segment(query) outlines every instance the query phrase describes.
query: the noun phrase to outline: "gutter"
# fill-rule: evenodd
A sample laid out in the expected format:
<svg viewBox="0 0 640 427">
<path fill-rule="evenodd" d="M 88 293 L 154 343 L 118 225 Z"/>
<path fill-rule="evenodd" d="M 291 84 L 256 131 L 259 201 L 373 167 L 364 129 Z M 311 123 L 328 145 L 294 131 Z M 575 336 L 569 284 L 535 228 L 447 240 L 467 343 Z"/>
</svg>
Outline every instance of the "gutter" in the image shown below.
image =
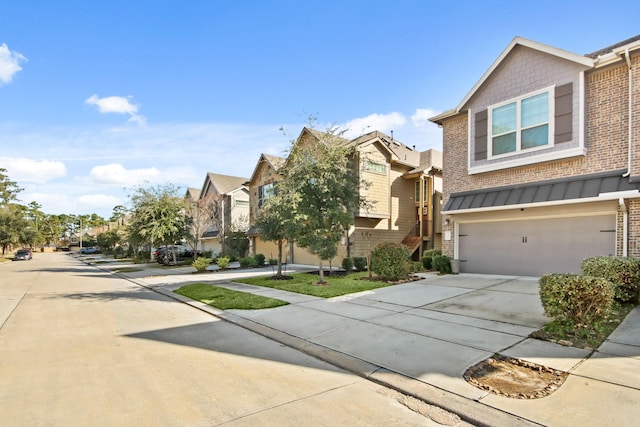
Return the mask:
<svg viewBox="0 0 640 427">
<path fill-rule="evenodd" d="M 629 75 L 628 80 L 628 160 L 627 171 L 622 177 L 627 177 L 631 174 L 632 160 L 632 156 L 633 134 L 632 130 L 633 126 L 633 84 L 632 67 L 631 60 L 629 52 L 629 48 L 627 47 L 624 52 L 625 59 L 627 63 Z"/>
<path fill-rule="evenodd" d="M 619 205 L 623 212 L 623 247 L 622 256 L 627 258 L 628 254 L 628 216 L 629 218 L 628 210 L 626 206 L 624 197 L 619 197 Z"/>
</svg>

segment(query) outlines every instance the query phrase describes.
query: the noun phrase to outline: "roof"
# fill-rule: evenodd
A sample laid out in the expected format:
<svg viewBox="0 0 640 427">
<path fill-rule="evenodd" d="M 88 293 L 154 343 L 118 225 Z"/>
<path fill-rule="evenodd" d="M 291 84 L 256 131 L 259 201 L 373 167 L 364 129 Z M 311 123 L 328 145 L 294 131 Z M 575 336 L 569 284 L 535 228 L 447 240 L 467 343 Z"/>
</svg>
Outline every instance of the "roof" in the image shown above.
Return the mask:
<svg viewBox="0 0 640 427">
<path fill-rule="evenodd" d="M 185 196 L 189 196 L 191 199 L 195 201 L 199 199 L 200 193 L 201 190 L 197 188 L 189 187 L 186 192 Z"/>
<path fill-rule="evenodd" d="M 249 185 L 249 183 L 254 181 L 257 172 L 261 164 L 265 162 L 277 173 L 284 166 L 286 162 L 286 158 L 276 156 L 262 153 L 255 167 L 250 179 L 245 182 L 245 185 Z"/>
<path fill-rule="evenodd" d="M 589 54 L 587 54 L 584 56 L 594 59 L 612 52 L 616 51 L 618 48 L 633 44 L 635 42 L 640 41 L 640 34 L 631 38 L 622 41 Z"/>
<path fill-rule="evenodd" d="M 201 238 L 217 238 L 219 235 L 219 231 L 217 230 L 209 230 L 202 233 Z"/>
<path fill-rule="evenodd" d="M 420 152 L 381 132 L 376 130 L 363 135 L 349 142 L 355 146 L 379 142 L 391 155 L 392 162 L 400 163 L 410 167 L 418 167 L 420 164 L 421 156 Z"/>
<path fill-rule="evenodd" d="M 459 114 L 464 108 L 467 103 L 476 93 L 509 55 L 517 46 L 522 46 L 552 55 L 575 63 L 583 66 L 588 69 L 607 64 L 621 59 L 619 54 L 627 49 L 636 49 L 640 48 L 640 36 L 636 36 L 590 54 L 585 55 L 581 55 L 530 40 L 516 36 L 478 81 L 458 105 L 456 108 L 445 111 L 436 116 L 429 118 L 430 121 L 438 124 L 442 124 L 442 120 Z"/>
<path fill-rule="evenodd" d="M 202 188 L 201 192 L 203 195 L 206 190 L 207 182 L 211 182 L 214 187 L 219 194 L 225 194 L 229 193 L 234 190 L 244 186 L 244 184 L 247 180 L 247 178 L 234 176 L 224 175 L 212 173 L 208 173 Z"/>
<path fill-rule="evenodd" d="M 443 166 L 443 161 L 442 152 L 432 149 L 420 152 L 420 165 L 407 173 L 410 175 L 417 173 L 442 172 Z"/>
<path fill-rule="evenodd" d="M 640 183 L 631 183 L 629 178 L 623 176 L 624 170 L 622 170 L 538 182 L 487 189 L 456 193 L 452 193 L 442 213 L 464 213 L 474 211 L 502 209 L 554 202 L 566 203 L 568 201 L 575 201 L 598 198 L 604 199 L 608 195 L 607 199 L 633 195 L 640 198 Z"/>
</svg>

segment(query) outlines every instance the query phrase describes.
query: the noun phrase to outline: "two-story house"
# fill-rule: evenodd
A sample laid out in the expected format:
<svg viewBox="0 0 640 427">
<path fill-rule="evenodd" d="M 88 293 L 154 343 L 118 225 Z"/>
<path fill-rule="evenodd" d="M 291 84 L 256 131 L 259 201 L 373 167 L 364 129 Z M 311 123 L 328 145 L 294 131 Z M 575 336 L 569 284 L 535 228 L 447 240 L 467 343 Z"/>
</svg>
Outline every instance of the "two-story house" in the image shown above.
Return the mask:
<svg viewBox="0 0 640 427">
<path fill-rule="evenodd" d="M 192 206 L 191 216 L 193 221 L 192 233 L 199 238 L 199 249 L 203 251 L 211 251 L 214 255 L 222 253 L 224 234 L 230 231 L 246 231 L 249 223 L 249 191 L 245 184 L 248 178 L 211 173 L 207 173 L 201 190 L 188 189 L 186 195 Z"/>
<path fill-rule="evenodd" d="M 369 203 L 354 214 L 354 225 L 347 230 L 338 247 L 338 254 L 332 263 L 337 266 L 344 257 L 365 257 L 377 243 L 384 242 L 404 243 L 418 260 L 424 249 L 440 247 L 440 225 L 439 216 L 442 187 L 442 153 L 435 150 L 417 151 L 378 131 L 374 131 L 352 140 L 331 136 L 345 144 L 355 146 L 357 154 L 353 160 L 362 183 L 360 190 L 362 197 Z M 248 184 L 251 196 L 251 220 L 252 224 L 263 203 L 274 193 L 277 182 L 283 178 L 278 172 L 286 163 L 287 159 L 263 154 L 254 171 Z M 318 265 L 318 257 L 290 242 L 286 251 L 286 261 L 292 263 Z M 268 257 L 275 257 L 277 253 L 276 243 L 261 241 L 258 229 L 251 227 L 251 254 L 261 253 Z M 295 144 L 313 144 L 327 138 L 328 134 L 304 127 Z"/>
<path fill-rule="evenodd" d="M 460 272 L 469 272 L 537 276 L 551 272 L 579 272 L 581 261 L 586 257 L 599 255 L 640 256 L 640 66 L 640 36 L 587 55 L 580 55 L 516 36 L 456 108 L 429 119 L 443 127 L 444 166 L 443 253 L 460 261 Z"/>
</svg>

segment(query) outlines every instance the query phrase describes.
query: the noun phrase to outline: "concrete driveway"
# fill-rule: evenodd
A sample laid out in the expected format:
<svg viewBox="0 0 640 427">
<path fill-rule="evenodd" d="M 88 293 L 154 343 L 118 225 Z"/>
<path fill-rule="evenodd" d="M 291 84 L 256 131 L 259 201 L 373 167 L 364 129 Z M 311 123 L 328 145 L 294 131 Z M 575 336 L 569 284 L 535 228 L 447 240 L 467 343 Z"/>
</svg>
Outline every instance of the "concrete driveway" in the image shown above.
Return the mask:
<svg viewBox="0 0 640 427">
<path fill-rule="evenodd" d="M 171 291 L 195 279 L 191 274 L 132 279 L 138 283 L 174 297 L 201 309 L 368 378 L 460 414 L 473 423 L 489 425 L 635 425 L 640 414 L 640 314 L 637 308 L 596 352 L 528 338 L 529 334 L 547 324 L 539 298 L 537 278 L 464 274 L 441 276 L 426 272 L 419 281 L 328 299 L 319 298 L 266 288 L 234 283 L 231 275 L 211 282 L 215 285 L 290 301 L 289 305 L 272 309 L 251 311 L 239 310 L 222 311 L 178 296 Z M 462 374 L 470 367 L 496 354 L 518 358 L 568 372 L 569 377 L 559 390 L 544 398 L 525 400 L 497 396 L 468 384 Z"/>
</svg>

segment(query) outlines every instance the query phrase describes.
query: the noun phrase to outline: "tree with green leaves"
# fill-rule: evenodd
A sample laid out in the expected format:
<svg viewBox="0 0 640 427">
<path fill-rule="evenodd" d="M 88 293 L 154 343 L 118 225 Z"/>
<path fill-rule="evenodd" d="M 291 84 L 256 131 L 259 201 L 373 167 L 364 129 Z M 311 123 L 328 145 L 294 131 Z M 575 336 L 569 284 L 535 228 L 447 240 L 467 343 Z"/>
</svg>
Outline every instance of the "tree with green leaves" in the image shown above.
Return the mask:
<svg viewBox="0 0 640 427">
<path fill-rule="evenodd" d="M 7 170 L 3 168 L 0 168 L 0 206 L 5 207 L 9 206 L 12 202 L 17 201 L 17 194 L 24 190 L 18 186 L 17 182 L 10 180 L 7 174 Z"/>
<path fill-rule="evenodd" d="M 359 193 L 360 181 L 358 172 L 353 165 L 356 153 L 355 147 L 342 137 L 342 133 L 336 127 L 320 132 L 306 128 L 290 150 L 290 154 L 282 173 L 284 179 L 279 186 L 280 191 L 287 194 L 295 215 L 296 232 L 295 238 L 298 245 L 308 249 L 319 257 L 319 283 L 324 283 L 323 261 L 329 260 L 337 255 L 337 244 L 354 221 L 354 215 L 365 202 Z"/>
<path fill-rule="evenodd" d="M 260 234 L 260 238 L 266 241 L 272 241 L 276 243 L 278 248 L 278 258 L 277 273 L 275 278 L 279 279 L 283 277 L 282 272 L 282 265 L 283 247 L 285 243 L 294 239 L 296 227 L 295 218 L 295 213 L 292 206 L 291 194 L 284 192 L 280 192 L 276 190 L 276 194 L 268 199 L 258 212 L 255 224 Z"/>
<path fill-rule="evenodd" d="M 56 215 L 43 215 L 42 221 L 40 219 L 38 228 L 43 237 L 45 243 L 50 246 L 52 242 L 57 243 L 58 239 L 62 236 L 63 230 L 62 226 L 60 222 L 60 218 Z"/>
<path fill-rule="evenodd" d="M 170 184 L 147 188 L 141 187 L 136 188 L 130 198 L 132 203 L 131 216 L 131 221 L 129 225 L 130 234 L 139 241 L 146 242 L 150 244 L 161 243 L 167 248 L 189 235 L 190 220 L 186 214 L 188 207 L 180 193 L 179 189 Z M 175 251 L 172 251 L 174 264 L 177 262 Z"/>
</svg>

